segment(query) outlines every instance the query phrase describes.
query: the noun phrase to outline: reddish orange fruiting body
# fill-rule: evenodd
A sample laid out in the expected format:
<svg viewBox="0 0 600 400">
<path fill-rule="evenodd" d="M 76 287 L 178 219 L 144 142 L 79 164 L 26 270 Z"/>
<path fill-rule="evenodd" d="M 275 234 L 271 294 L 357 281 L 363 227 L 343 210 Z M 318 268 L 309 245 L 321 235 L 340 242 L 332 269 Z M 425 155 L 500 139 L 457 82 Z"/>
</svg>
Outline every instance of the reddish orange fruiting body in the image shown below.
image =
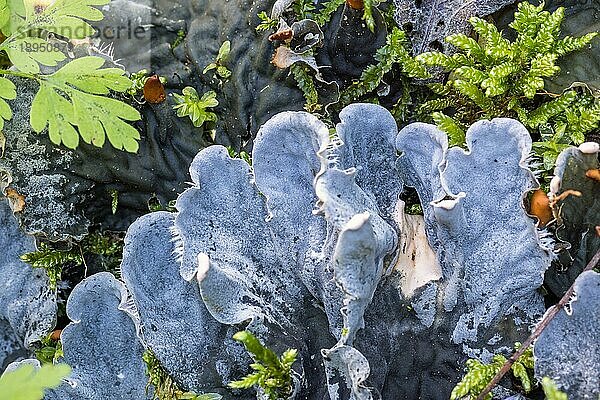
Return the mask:
<svg viewBox="0 0 600 400">
<path fill-rule="evenodd" d="M 587 171 L 586 172 L 586 177 L 593 179 L 599 182 L 600 182 L 600 169 L 591 169 Z"/>
<path fill-rule="evenodd" d="M 351 8 L 359 10 L 362 9 L 364 9 L 364 1 L 362 0 L 346 0 L 346 2 Z"/>
<path fill-rule="evenodd" d="M 165 89 L 158 76 L 159 75 L 155 75 L 148 78 L 148 79 L 144 85 L 143 92 L 145 100 L 153 104 L 163 103 L 166 99 L 166 94 Z"/>
<path fill-rule="evenodd" d="M 549 200 L 546 194 L 543 190 L 539 189 L 532 194 L 530 202 L 530 213 L 538 218 L 540 222 L 540 227 L 544 226 L 551 221 L 553 216 Z"/>
</svg>

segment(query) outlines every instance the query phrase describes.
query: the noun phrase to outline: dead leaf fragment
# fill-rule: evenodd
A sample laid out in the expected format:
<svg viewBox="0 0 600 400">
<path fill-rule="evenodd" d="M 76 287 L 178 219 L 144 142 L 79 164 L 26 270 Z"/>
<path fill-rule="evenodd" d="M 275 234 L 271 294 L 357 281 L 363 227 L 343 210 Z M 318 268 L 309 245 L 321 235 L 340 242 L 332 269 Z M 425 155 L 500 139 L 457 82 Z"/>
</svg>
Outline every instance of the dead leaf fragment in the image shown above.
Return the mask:
<svg viewBox="0 0 600 400">
<path fill-rule="evenodd" d="M 26 205 L 25 201 L 25 197 L 12 188 L 7 188 L 5 192 L 6 197 L 9 201 L 9 205 L 14 213 L 22 212 Z"/>
<path fill-rule="evenodd" d="M 269 36 L 269 41 L 286 41 L 292 39 L 293 35 L 293 31 L 291 28 L 287 28 L 279 31 Z"/>
<path fill-rule="evenodd" d="M 4 134 L 1 130 L 0 132 L 0 158 L 4 157 L 5 148 L 6 144 L 6 139 Z"/>
<path fill-rule="evenodd" d="M 60 336 L 62 331 L 61 329 L 57 329 L 53 331 L 50 337 L 50 339 L 56 341 L 60 340 Z"/>
<path fill-rule="evenodd" d="M 442 278 L 442 274 L 441 267 L 434 251 L 431 247 L 426 235 L 424 218 L 420 215 L 411 215 L 405 214 L 404 209 L 405 203 L 399 199 L 394 215 L 394 219 L 402 229 L 399 238 L 399 253 L 393 268 L 401 274 L 401 278 L 399 282 L 399 288 L 405 297 L 410 298 L 415 292 L 419 288 L 432 281 L 436 281 Z"/>
</svg>

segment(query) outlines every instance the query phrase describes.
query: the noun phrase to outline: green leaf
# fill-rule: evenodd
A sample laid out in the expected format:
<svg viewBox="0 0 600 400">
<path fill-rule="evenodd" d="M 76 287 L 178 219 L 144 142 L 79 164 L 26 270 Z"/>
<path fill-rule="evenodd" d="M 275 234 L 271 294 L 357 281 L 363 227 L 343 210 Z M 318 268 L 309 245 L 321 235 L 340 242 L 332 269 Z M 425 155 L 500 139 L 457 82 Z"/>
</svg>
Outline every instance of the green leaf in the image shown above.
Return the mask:
<svg viewBox="0 0 600 400">
<path fill-rule="evenodd" d="M 32 1 L 26 1 L 26 8 L 27 22 L 33 28 L 40 28 L 66 37 L 70 39 L 82 39 L 92 35 L 94 31 L 91 25 L 83 20 L 92 21 L 99 21 L 104 18 L 101 11 L 93 6 L 107 5 L 111 0 L 57 0 L 42 11 L 36 9 Z"/>
<path fill-rule="evenodd" d="M 231 42 L 228 40 L 221 45 L 218 53 L 216 61 L 220 64 L 226 62 L 229 56 L 231 49 Z"/>
<path fill-rule="evenodd" d="M 62 82 L 88 93 L 107 95 L 111 90 L 119 92 L 123 92 L 131 87 L 133 83 L 130 79 L 125 76 L 126 71 L 119 68 L 107 68 L 101 69 L 106 60 L 100 57 L 88 56 L 76 59 L 68 63 L 53 74 L 52 77 L 58 79 Z"/>
<path fill-rule="evenodd" d="M 27 73 L 36 74 L 40 72 L 39 64 L 50 66 L 56 66 L 58 63 L 66 58 L 65 54 L 59 51 L 52 45 L 46 41 L 40 38 L 29 37 L 25 37 L 9 41 L 4 48 L 7 53 L 10 60 L 19 71 Z"/>
<path fill-rule="evenodd" d="M 9 105 L 5 100 L 12 100 L 16 98 L 16 88 L 12 81 L 4 77 L 0 77 L 0 131 L 3 129 L 5 120 L 10 120 L 12 117 L 12 111 Z M 2 154 L 4 153 L 2 150 Z"/>
<path fill-rule="evenodd" d="M 58 365 L 46 364 L 36 370 L 34 366 L 29 364 L 23 364 L 15 370 L 4 374 L 0 378 L 0 392 L 5 399 L 16 400 L 40 400 L 43 398 L 45 389 L 54 388 L 58 387 L 61 383 L 71 372 L 71 368 L 65 364 L 56 364 Z"/>
<path fill-rule="evenodd" d="M 111 68 L 99 69 L 104 62 L 100 57 L 86 57 L 70 62 L 53 74 L 40 81 L 40 89 L 34 98 L 30 115 L 30 123 L 35 132 L 40 133 L 47 125 L 51 141 L 57 145 L 62 143 L 67 147 L 73 149 L 79 145 L 79 136 L 87 143 L 99 147 L 103 146 L 107 137 L 113 147 L 131 152 L 138 152 L 139 131 L 124 121 L 135 121 L 141 118 L 138 110 L 118 100 L 97 95 L 109 93 L 109 89 L 125 92 L 131 85 L 131 81 L 123 76 L 124 70 Z"/>
<path fill-rule="evenodd" d="M 217 64 L 215 63 L 211 63 L 203 70 L 203 74 L 205 74 L 210 71 L 217 68 Z"/>
<path fill-rule="evenodd" d="M 2 0 L 0 3 L 0 12 L 2 16 L 1 20 L 0 29 L 5 36 L 9 37 L 21 27 L 24 23 L 25 9 L 23 0 Z"/>
<path fill-rule="evenodd" d="M 220 77 L 224 79 L 228 79 L 232 74 L 232 72 L 227 68 L 223 66 L 219 66 L 218 68 L 217 66 L 217 73 Z"/>
<path fill-rule="evenodd" d="M 0 28 L 5 26 L 9 21 L 11 16 L 11 11 L 7 2 L 7 0 L 0 0 Z"/>
<path fill-rule="evenodd" d="M 547 400 L 569 400 L 566 394 L 558 389 L 555 383 L 548 377 L 543 377 L 541 382 L 543 390 Z"/>
</svg>

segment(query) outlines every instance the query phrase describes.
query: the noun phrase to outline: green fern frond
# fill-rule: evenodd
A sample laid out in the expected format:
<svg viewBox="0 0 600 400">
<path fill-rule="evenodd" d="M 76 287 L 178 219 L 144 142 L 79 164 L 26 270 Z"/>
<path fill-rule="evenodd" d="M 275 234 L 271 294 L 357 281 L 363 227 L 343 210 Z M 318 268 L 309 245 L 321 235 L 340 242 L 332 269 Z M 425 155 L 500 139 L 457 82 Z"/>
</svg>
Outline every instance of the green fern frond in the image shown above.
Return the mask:
<svg viewBox="0 0 600 400">
<path fill-rule="evenodd" d="M 437 95 L 442 96 L 446 96 L 450 94 L 451 90 L 451 86 L 446 84 L 436 83 L 435 82 L 428 85 L 428 86 L 431 91 Z"/>
<path fill-rule="evenodd" d="M 481 82 L 481 86 L 485 91 L 485 97 L 491 97 L 498 96 L 506 93 L 509 89 L 508 81 L 507 78 L 498 78 L 490 76 L 489 78 L 485 79 Z"/>
<path fill-rule="evenodd" d="M 312 13 L 315 11 L 316 7 L 313 0 L 294 0 L 292 4 L 292 10 L 299 20 L 306 19 L 312 19 Z"/>
<path fill-rule="evenodd" d="M 260 21 L 259 25 L 255 28 L 256 32 L 260 32 L 269 31 L 276 29 L 278 25 L 278 21 L 276 19 L 272 19 L 265 11 L 263 11 L 257 14 L 257 15 Z"/>
<path fill-rule="evenodd" d="M 487 385 L 493 378 L 500 369 L 506 360 L 505 356 L 495 355 L 491 364 L 484 364 L 477 360 L 471 359 L 466 362 L 468 372 L 452 391 L 451 393 L 450 400 L 457 400 L 467 396 L 470 399 L 475 399 L 477 396 Z M 492 394 L 487 394 L 484 399 L 487 400 L 492 400 Z"/>
<path fill-rule="evenodd" d="M 492 107 L 492 100 L 485 95 L 476 85 L 470 82 L 463 80 L 458 79 L 453 81 L 453 84 L 460 94 L 467 97 L 473 101 L 476 105 L 483 109 L 488 109 Z"/>
<path fill-rule="evenodd" d="M 479 84 L 487 78 L 488 74 L 478 69 L 471 66 L 463 66 L 454 70 L 455 75 L 462 79 L 466 80 L 476 85 Z"/>
<path fill-rule="evenodd" d="M 512 51 L 510 42 L 504 38 L 494 25 L 478 17 L 472 17 L 468 20 L 485 44 L 484 49 L 486 55 L 495 59 L 503 59 L 509 57 Z"/>
<path fill-rule="evenodd" d="M 439 67 L 443 68 L 447 72 L 452 70 L 458 66 L 451 56 L 438 52 L 424 52 L 415 57 L 417 61 L 422 63 L 427 66 L 434 67 Z"/>
<path fill-rule="evenodd" d="M 452 391 L 450 400 L 457 400 L 465 398 L 473 400 L 480 394 L 507 361 L 506 357 L 502 355 L 494 355 L 490 364 L 485 364 L 477 360 L 471 359 L 467 360 L 467 373 Z M 533 350 L 530 346 L 516 361 L 511 368 L 513 375 L 520 381 L 523 388 L 528 393 L 532 388 L 533 365 L 534 361 L 533 354 Z M 492 400 L 492 393 L 485 395 L 485 400 Z M 520 343 L 515 343 L 515 350 L 519 349 L 521 345 Z"/>
<path fill-rule="evenodd" d="M 375 32 L 375 23 L 373 15 L 373 11 L 383 0 L 364 0 L 363 20 L 364 20 L 366 25 L 371 32 Z"/>
<path fill-rule="evenodd" d="M 514 20 L 508 25 L 523 36 L 533 38 L 536 34 L 542 21 L 540 20 L 539 15 L 543 10 L 544 6 L 544 2 L 541 2 L 537 7 L 527 2 L 520 2 L 518 8 L 514 15 Z"/>
<path fill-rule="evenodd" d="M 305 110 L 312 113 L 320 111 L 322 106 L 319 102 L 318 93 L 312 76 L 310 72 L 310 67 L 309 67 L 303 63 L 298 62 L 291 65 L 291 71 L 298 86 L 303 93 L 306 101 L 304 107 Z"/>
<path fill-rule="evenodd" d="M 404 32 L 395 26 L 387 37 L 385 45 L 376 52 L 375 57 L 377 64 L 371 65 L 364 70 L 359 81 L 354 83 L 341 93 L 339 104 L 343 106 L 359 100 L 364 96 L 376 90 L 382 82 L 384 76 L 391 71 L 394 65 L 399 65 L 404 73 L 410 76 L 424 78 L 429 76 L 423 65 L 413 59 L 406 48 L 406 36 Z"/>
<path fill-rule="evenodd" d="M 449 97 L 444 98 L 439 98 L 430 100 L 423 103 L 419 106 L 418 111 L 419 114 L 429 114 L 434 111 L 444 110 L 453 106 L 456 104 L 456 99 Z"/>
<path fill-rule="evenodd" d="M 535 96 L 538 91 L 544 88 L 544 79 L 538 76 L 534 76 L 528 73 L 517 81 L 515 85 L 517 92 L 522 93 L 526 98 L 531 99 Z"/>
<path fill-rule="evenodd" d="M 445 38 L 445 41 L 451 44 L 464 52 L 468 55 L 473 57 L 477 59 L 485 59 L 485 53 L 483 49 L 479 43 L 472 38 L 469 37 L 464 34 L 460 33 L 451 35 Z"/>
<path fill-rule="evenodd" d="M 539 29 L 535 38 L 535 43 L 539 53 L 549 52 L 558 38 L 559 37 L 561 25 L 564 19 L 564 7 L 559 7 L 556 11 L 551 14 L 549 13 L 539 13 L 547 18 L 540 24 Z"/>
<path fill-rule="evenodd" d="M 148 349 L 143 353 L 142 358 L 145 364 L 148 377 L 148 382 L 146 388 L 146 393 L 153 392 L 153 400 L 221 400 L 222 396 L 218 394 L 214 393 L 197 394 L 193 392 L 184 392 L 173 378 L 168 373 L 164 368 L 152 350 Z"/>
<path fill-rule="evenodd" d="M 531 62 L 530 74 L 534 76 L 541 77 L 551 77 L 555 75 L 560 72 L 560 69 L 555 63 L 558 57 L 555 53 L 546 53 L 544 54 L 540 54 L 533 58 Z"/>
<path fill-rule="evenodd" d="M 580 37 L 575 38 L 571 36 L 567 36 L 557 42 L 553 50 L 558 56 L 562 56 L 567 54 L 581 49 L 588 45 L 598 34 L 598 32 L 592 32 Z"/>
<path fill-rule="evenodd" d="M 492 67 L 489 72 L 489 76 L 494 79 L 503 79 L 509 77 L 509 76 L 518 72 L 521 70 L 522 66 L 513 61 L 507 61 Z"/>
<path fill-rule="evenodd" d="M 553 117 L 566 111 L 569 106 L 573 103 L 577 96 L 575 91 L 569 90 L 559 97 L 553 100 L 543 104 L 529 114 L 525 122 L 528 127 L 535 128 L 546 123 Z"/>
<path fill-rule="evenodd" d="M 600 102 L 594 98 L 591 102 L 584 100 L 580 100 L 575 107 L 571 107 L 565 110 L 565 118 L 567 122 L 567 133 L 574 144 L 579 145 L 585 141 L 585 134 L 597 128 L 600 122 Z"/>
<path fill-rule="evenodd" d="M 81 253 L 78 249 L 64 250 L 57 250 L 53 249 L 45 243 L 41 242 L 37 251 L 32 252 L 21 255 L 20 259 L 24 262 L 29 264 L 34 268 L 40 268 L 46 270 L 49 280 L 49 288 L 52 290 L 56 290 L 58 281 L 60 281 L 62 273 L 63 266 L 68 263 L 83 264 L 83 259 Z"/>
<path fill-rule="evenodd" d="M 597 34 L 591 33 L 578 38 L 568 36 L 559 40 L 561 27 L 566 12 L 561 7 L 552 13 L 545 11 L 543 2 L 537 6 L 524 2 L 519 4 L 513 22 L 508 25 L 518 33 L 513 41 L 508 40 L 493 24 L 475 16 L 469 21 L 480 38 L 476 40 L 463 34 L 450 35 L 445 40 L 457 49 L 455 54 L 449 55 L 438 52 L 427 52 L 419 55 L 414 59 L 428 67 L 438 67 L 449 73 L 447 83 L 431 85 L 432 91 L 440 97 L 426 102 L 417 109 L 417 114 L 422 116 L 424 111 L 449 111 L 454 122 L 462 126 L 469 126 L 481 118 L 516 117 L 528 127 L 537 129 L 547 125 L 553 133 L 549 135 L 542 134 L 543 140 L 535 144 L 534 148 L 546 165 L 564 145 L 581 143 L 585 138 L 585 134 L 600 126 L 600 102 L 582 101 L 587 96 L 570 91 L 557 98 L 544 90 L 546 78 L 553 77 L 561 71 L 557 63 L 562 55 L 585 47 Z M 439 114 L 435 117 L 450 126 L 450 120 Z"/>
<path fill-rule="evenodd" d="M 434 121 L 438 128 L 447 134 L 449 138 L 449 146 L 457 146 L 464 145 L 466 136 L 464 129 L 460 127 L 458 123 L 452 118 L 440 112 L 435 112 L 431 115 Z"/>
<path fill-rule="evenodd" d="M 252 373 L 239 380 L 230 383 L 229 387 L 237 389 L 246 389 L 255 386 L 259 386 L 264 392 L 270 400 L 275 400 L 289 396 L 292 390 L 292 366 L 295 362 L 297 357 L 297 350 L 293 349 L 287 349 L 280 358 L 271 350 L 263 346 L 260 342 L 253 334 L 248 331 L 242 331 L 237 333 L 233 336 L 234 340 L 242 343 L 255 361 L 250 366 L 255 372 Z"/>
<path fill-rule="evenodd" d="M 314 17 L 314 21 L 315 20 L 319 26 L 323 26 L 328 23 L 331 19 L 333 15 L 341 6 L 345 4 L 346 0 L 330 0 L 322 4 L 321 8 L 318 12 Z"/>
</svg>

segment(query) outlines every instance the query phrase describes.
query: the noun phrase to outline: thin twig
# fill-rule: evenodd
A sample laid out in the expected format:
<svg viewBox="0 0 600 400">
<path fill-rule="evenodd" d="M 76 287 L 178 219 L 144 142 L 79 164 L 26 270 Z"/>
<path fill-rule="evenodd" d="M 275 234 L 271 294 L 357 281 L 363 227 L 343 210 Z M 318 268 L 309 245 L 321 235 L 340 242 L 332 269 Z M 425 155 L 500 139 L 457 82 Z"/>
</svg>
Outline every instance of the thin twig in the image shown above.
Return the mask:
<svg viewBox="0 0 600 400">
<path fill-rule="evenodd" d="M 550 308 L 530 336 L 514 354 L 506 361 L 502 367 L 482 392 L 478 395 L 477 400 L 483 400 L 500 381 L 518 359 L 533 343 L 540 335 L 544 329 L 548 326 L 551 321 L 567 304 L 570 300 L 574 290 L 574 283 L 567 291 L 558 303 Z M 600 249 L 590 261 L 582 272 L 582 273 L 594 269 L 600 262 Z"/>
</svg>

